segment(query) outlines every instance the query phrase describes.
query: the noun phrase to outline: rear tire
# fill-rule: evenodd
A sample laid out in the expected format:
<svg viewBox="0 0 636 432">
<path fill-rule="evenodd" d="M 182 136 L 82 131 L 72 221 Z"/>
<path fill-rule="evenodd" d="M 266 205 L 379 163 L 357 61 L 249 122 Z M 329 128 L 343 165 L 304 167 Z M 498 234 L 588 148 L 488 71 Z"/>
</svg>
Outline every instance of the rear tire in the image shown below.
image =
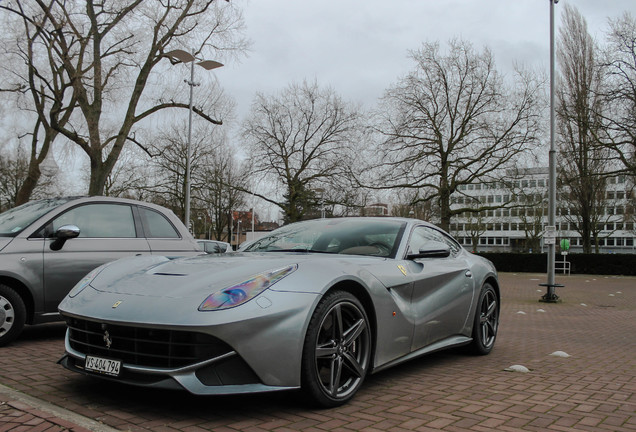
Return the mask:
<svg viewBox="0 0 636 432">
<path fill-rule="evenodd" d="M 481 290 L 474 319 L 472 334 L 473 339 L 469 347 L 470 352 L 477 355 L 485 355 L 490 353 L 494 346 L 498 329 L 499 319 L 499 299 L 496 291 L 490 284 L 486 283 Z"/>
<path fill-rule="evenodd" d="M 26 308 L 24 302 L 18 293 L 13 289 L 6 285 L 0 284 L 0 347 L 8 344 L 14 340 L 21 332 L 25 324 L 26 318 Z"/>
<path fill-rule="evenodd" d="M 311 319 L 304 343 L 302 363 L 302 388 L 311 403 L 324 407 L 333 407 L 341 405 L 351 400 L 362 384 L 370 366 L 372 340 L 369 322 L 364 308 L 355 296 L 345 291 L 335 291 L 325 296 L 318 305 Z"/>
</svg>

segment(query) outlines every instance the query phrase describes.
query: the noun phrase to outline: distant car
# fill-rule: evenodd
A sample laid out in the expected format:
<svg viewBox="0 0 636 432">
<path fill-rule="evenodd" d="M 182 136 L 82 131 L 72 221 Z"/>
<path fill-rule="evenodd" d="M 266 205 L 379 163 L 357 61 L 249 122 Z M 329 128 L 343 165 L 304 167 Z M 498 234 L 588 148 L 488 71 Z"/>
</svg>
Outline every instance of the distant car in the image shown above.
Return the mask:
<svg viewBox="0 0 636 432">
<path fill-rule="evenodd" d="M 132 257 L 101 266 L 75 286 L 58 308 L 68 323 L 64 357 L 59 362 L 70 370 L 100 378 L 152 388 L 184 389 L 195 394 L 236 394 L 301 388 L 318 406 L 337 406 L 350 400 L 362 384 L 366 375 L 440 349 L 466 345 L 477 355 L 491 352 L 498 332 L 500 296 L 497 274 L 492 262 L 464 250 L 452 237 L 433 225 L 418 220 L 394 218 L 342 218 L 301 222 L 282 227 L 249 245 L 244 252 L 219 255 L 207 255 L 171 260 L 160 257 Z"/>
<path fill-rule="evenodd" d="M 200 250 L 210 254 L 213 253 L 227 253 L 232 252 L 232 248 L 230 244 L 226 242 L 219 241 L 213 240 L 196 240 L 199 246 Z"/>
<path fill-rule="evenodd" d="M 105 263 L 129 255 L 159 255 L 179 256 L 200 254 L 197 244 L 180 220 L 170 210 L 157 205 L 126 199 L 103 197 L 66 197 L 37 200 L 30 202 L 0 214 L 0 346 L 6 345 L 20 334 L 25 324 L 37 324 L 61 319 L 57 309 L 59 303 L 77 282 L 95 268 Z"/>
</svg>

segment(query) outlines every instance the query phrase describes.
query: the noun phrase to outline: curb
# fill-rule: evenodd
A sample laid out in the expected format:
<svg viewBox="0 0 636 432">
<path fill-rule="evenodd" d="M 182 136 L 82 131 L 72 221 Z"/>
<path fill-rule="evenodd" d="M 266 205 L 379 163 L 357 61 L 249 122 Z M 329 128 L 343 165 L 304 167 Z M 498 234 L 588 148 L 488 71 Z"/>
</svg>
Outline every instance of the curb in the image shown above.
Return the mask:
<svg viewBox="0 0 636 432">
<path fill-rule="evenodd" d="M 80 415 L 68 410 L 28 395 L 1 384 L 0 385 L 0 395 L 6 396 L 6 398 L 0 398 L 0 406 L 7 405 L 16 410 L 55 424 L 65 429 L 79 432 L 83 430 L 98 432 L 114 432 L 119 430 L 89 418 Z"/>
</svg>

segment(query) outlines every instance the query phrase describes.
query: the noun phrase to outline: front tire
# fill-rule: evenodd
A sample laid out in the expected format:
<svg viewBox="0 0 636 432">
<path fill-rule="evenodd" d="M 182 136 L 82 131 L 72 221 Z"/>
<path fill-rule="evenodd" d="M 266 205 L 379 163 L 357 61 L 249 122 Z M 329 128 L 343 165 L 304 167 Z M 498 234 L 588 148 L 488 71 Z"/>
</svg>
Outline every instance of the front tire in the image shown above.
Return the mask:
<svg viewBox="0 0 636 432">
<path fill-rule="evenodd" d="M 15 290 L 6 285 L 0 284 L 0 347 L 8 344 L 14 340 L 21 332 L 25 324 L 26 318 L 26 308 L 23 300 Z"/>
<path fill-rule="evenodd" d="M 490 353 L 494 346 L 497 334 L 499 319 L 499 298 L 496 291 L 490 284 L 486 283 L 481 290 L 474 319 L 472 334 L 473 339 L 469 349 L 473 354 L 480 355 L 485 355 Z"/>
<path fill-rule="evenodd" d="M 369 322 L 363 306 L 352 294 L 342 291 L 335 291 L 325 296 L 318 305 L 311 319 L 304 343 L 302 365 L 302 389 L 312 403 L 325 407 L 335 407 L 348 402 L 355 394 L 362 384 L 370 366 L 372 340 Z"/>
</svg>

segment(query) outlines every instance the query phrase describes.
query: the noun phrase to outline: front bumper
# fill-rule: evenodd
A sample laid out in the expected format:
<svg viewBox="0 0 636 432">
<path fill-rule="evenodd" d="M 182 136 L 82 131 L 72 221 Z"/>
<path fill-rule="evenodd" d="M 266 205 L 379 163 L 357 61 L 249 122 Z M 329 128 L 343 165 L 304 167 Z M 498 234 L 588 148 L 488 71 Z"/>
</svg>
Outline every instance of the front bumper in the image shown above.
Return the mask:
<svg viewBox="0 0 636 432">
<path fill-rule="evenodd" d="M 204 395 L 242 394 L 295 389 L 299 386 L 272 386 L 263 384 L 234 351 L 229 353 L 206 361 L 180 368 L 162 368 L 144 367 L 126 363 L 122 363 L 120 376 L 114 377 L 86 371 L 84 367 L 86 355 L 72 349 L 69 343 L 69 334 L 68 330 L 65 343 L 67 353 L 57 362 L 68 370 L 116 382 L 145 387 L 178 390 L 186 390 L 193 394 Z"/>
<path fill-rule="evenodd" d="M 234 309 L 209 312 L 194 311 L 184 315 L 160 303 L 145 306 L 132 314 L 123 316 L 110 306 L 123 296 L 89 291 L 81 294 L 81 301 L 72 299 L 60 309 L 69 326 L 65 341 L 66 354 L 57 362 L 69 370 L 114 381 L 141 386 L 158 388 L 185 389 L 194 394 L 235 394 L 273 391 L 300 388 L 302 349 L 309 319 L 320 297 L 316 294 L 268 291 L 259 301 L 251 301 Z M 117 378 L 86 371 L 84 366 L 87 355 L 121 360 L 121 371 Z M 90 324 L 80 332 L 90 336 L 79 335 L 74 328 L 78 322 Z M 171 346 L 162 350 L 147 347 L 150 344 Z M 183 339 L 182 334 L 197 336 Z M 157 323 L 156 317 L 162 317 L 162 323 Z M 109 305 L 100 308 L 96 303 Z M 81 314 L 85 310 L 91 310 L 86 314 Z M 154 357 L 166 357 L 159 360 Z"/>
</svg>

